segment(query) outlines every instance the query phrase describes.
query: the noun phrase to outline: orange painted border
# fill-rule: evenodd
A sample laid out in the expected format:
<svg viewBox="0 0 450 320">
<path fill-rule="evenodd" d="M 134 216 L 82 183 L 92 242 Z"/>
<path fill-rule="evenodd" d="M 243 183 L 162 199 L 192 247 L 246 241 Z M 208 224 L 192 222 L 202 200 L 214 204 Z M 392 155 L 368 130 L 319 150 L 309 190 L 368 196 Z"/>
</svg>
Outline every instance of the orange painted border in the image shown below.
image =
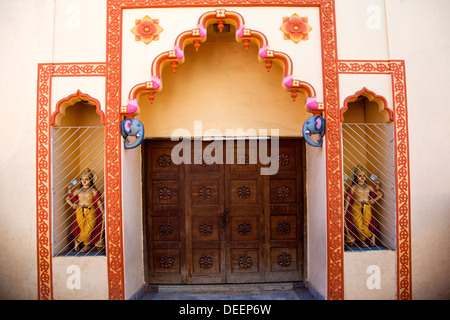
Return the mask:
<svg viewBox="0 0 450 320">
<path fill-rule="evenodd" d="M 365 61 L 361 60 L 342 60 L 338 62 L 338 72 L 342 74 L 387 74 L 391 75 L 391 79 L 393 95 L 393 108 L 395 143 L 395 159 L 396 193 L 397 230 L 396 234 L 397 242 L 397 298 L 400 300 L 408 300 L 412 299 L 412 275 L 411 270 L 412 266 L 411 251 L 411 213 L 410 190 L 410 174 L 409 151 L 407 104 L 405 61 L 401 60 L 369 60 Z"/>
<path fill-rule="evenodd" d="M 37 245 L 37 278 L 38 300 L 45 300 L 53 299 L 52 255 L 51 236 L 51 146 L 51 97 L 52 77 L 77 76 L 106 76 L 106 63 L 56 63 L 44 64 L 38 64 L 37 90 L 36 145 L 36 223 Z"/>
<path fill-rule="evenodd" d="M 106 167 L 108 171 L 106 178 L 106 192 L 108 197 L 107 210 L 110 214 L 107 233 L 111 244 L 108 248 L 109 276 L 109 299 L 124 299 L 124 293 L 121 194 L 120 132 L 119 127 L 120 121 L 121 83 L 122 15 L 123 9 L 142 8 L 204 7 L 266 7 L 274 6 L 293 7 L 318 7 L 320 12 L 322 48 L 322 66 L 324 90 L 324 101 L 325 109 L 324 114 L 327 124 L 327 137 L 325 141 L 326 159 L 327 217 L 327 299 L 343 299 L 343 194 L 342 179 L 343 175 L 341 153 L 342 147 L 340 121 L 337 56 L 336 19 L 334 0 L 287 0 L 282 2 L 275 0 L 176 0 L 168 2 L 149 0 L 108 0 L 107 9 L 107 39 L 106 114 L 107 119 L 106 128 Z"/>
</svg>

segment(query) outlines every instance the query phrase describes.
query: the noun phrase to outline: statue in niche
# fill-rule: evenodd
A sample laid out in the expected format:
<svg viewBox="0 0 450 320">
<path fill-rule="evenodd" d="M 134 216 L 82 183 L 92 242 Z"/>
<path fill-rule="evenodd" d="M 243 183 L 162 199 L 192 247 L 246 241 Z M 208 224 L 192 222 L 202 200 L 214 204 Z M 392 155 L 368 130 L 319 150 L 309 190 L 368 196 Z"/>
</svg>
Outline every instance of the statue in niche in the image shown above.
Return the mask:
<svg viewBox="0 0 450 320">
<path fill-rule="evenodd" d="M 69 236 L 69 240 L 74 242 L 74 250 L 85 253 L 90 251 L 94 248 L 100 250 L 104 248 L 104 242 L 103 238 L 104 232 L 104 226 L 102 197 L 95 186 L 97 179 L 96 173 L 87 167 L 81 174 L 79 187 L 72 189 L 76 183 L 75 179 L 72 184 L 67 187 L 68 196 L 64 199 L 75 211 L 75 218 L 72 224 Z"/>
<path fill-rule="evenodd" d="M 369 246 L 376 246 L 376 234 L 378 230 L 378 227 L 372 213 L 373 205 L 383 197 L 380 187 L 381 182 L 375 175 L 373 180 L 374 186 L 368 185 L 367 170 L 360 165 L 358 165 L 353 172 L 353 181 L 346 193 L 345 200 L 345 234 L 346 232 L 345 242 L 350 246 L 354 245 L 366 247 Z"/>
</svg>

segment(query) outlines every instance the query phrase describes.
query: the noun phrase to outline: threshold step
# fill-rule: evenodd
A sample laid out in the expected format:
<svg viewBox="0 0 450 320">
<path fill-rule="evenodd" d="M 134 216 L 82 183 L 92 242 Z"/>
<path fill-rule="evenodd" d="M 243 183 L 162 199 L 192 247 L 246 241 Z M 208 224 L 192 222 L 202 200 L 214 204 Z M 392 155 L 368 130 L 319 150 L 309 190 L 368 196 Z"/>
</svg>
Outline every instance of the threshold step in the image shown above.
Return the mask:
<svg viewBox="0 0 450 320">
<path fill-rule="evenodd" d="M 272 291 L 283 291 L 296 290 L 301 288 L 305 288 L 304 283 L 294 282 L 288 282 L 284 283 L 265 283 L 243 284 L 200 284 L 191 285 L 193 284 L 173 285 L 156 285 L 152 284 L 148 286 L 148 291 L 164 292 L 168 293 L 173 292 L 204 293 L 207 292 L 249 292 Z"/>
</svg>

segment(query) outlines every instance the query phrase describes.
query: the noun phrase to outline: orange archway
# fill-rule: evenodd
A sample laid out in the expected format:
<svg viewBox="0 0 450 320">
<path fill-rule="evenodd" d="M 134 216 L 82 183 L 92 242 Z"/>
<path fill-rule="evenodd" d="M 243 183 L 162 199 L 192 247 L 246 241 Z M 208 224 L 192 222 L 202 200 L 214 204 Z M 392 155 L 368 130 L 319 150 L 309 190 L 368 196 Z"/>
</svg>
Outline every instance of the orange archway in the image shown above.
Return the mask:
<svg viewBox="0 0 450 320">
<path fill-rule="evenodd" d="M 266 36 L 261 32 L 247 28 L 244 19 L 239 13 L 222 9 L 218 9 L 204 13 L 199 19 L 196 28 L 181 33 L 177 36 L 173 49 L 160 54 L 153 60 L 151 70 L 150 80 L 143 83 L 136 84 L 130 91 L 128 97 L 129 100 L 137 99 L 140 94 L 146 92 L 152 104 L 154 99 L 154 94 L 162 90 L 162 71 L 164 67 L 169 65 L 175 73 L 179 65 L 185 61 L 185 57 L 184 50 L 186 46 L 192 44 L 197 52 L 201 46 L 201 43 L 207 41 L 207 27 L 215 23 L 221 32 L 226 24 L 232 24 L 236 29 L 236 41 L 242 43 L 247 51 L 251 43 L 256 43 L 259 49 L 258 54 L 258 60 L 264 63 L 268 72 L 274 63 L 280 65 L 283 70 L 282 86 L 290 93 L 294 102 L 299 93 L 303 93 L 309 98 L 315 99 L 316 95 L 315 89 L 307 82 L 295 79 L 292 74 L 293 68 L 292 59 L 285 53 L 269 49 L 269 44 Z M 133 115 L 135 109 L 131 110 L 126 106 L 121 106 L 121 115 Z"/>
</svg>

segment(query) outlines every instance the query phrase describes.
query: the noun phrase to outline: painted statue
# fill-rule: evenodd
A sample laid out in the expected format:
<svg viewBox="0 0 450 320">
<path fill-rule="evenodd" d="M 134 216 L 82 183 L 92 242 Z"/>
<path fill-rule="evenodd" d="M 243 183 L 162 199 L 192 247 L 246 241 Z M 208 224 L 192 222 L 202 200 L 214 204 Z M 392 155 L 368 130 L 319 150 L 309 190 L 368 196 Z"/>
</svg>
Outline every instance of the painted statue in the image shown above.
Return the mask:
<svg viewBox="0 0 450 320">
<path fill-rule="evenodd" d="M 319 116 L 312 116 L 307 119 L 304 124 L 302 130 L 303 136 L 306 142 L 310 145 L 316 147 L 321 147 L 323 142 L 323 139 L 322 139 L 325 134 L 325 120 L 323 117 Z M 311 135 L 319 133 L 321 137 L 319 138 L 317 142 L 312 140 Z"/>
<path fill-rule="evenodd" d="M 105 246 L 103 238 L 104 232 L 103 206 L 100 192 L 96 189 L 95 184 L 97 180 L 97 176 L 94 171 L 87 168 L 81 174 L 80 185 L 73 190 L 69 185 L 68 189 L 68 195 L 65 200 L 75 211 L 75 218 L 69 234 L 69 240 L 74 242 L 74 251 L 87 252 L 94 248 L 101 249 Z"/>
<path fill-rule="evenodd" d="M 127 140 L 124 143 L 124 148 L 126 149 L 130 149 L 135 148 L 141 144 L 144 138 L 144 126 L 138 119 L 134 119 L 126 118 L 121 122 L 121 131 L 122 137 Z M 135 142 L 131 143 L 131 145 L 128 139 L 129 136 L 135 136 L 136 138 Z"/>
<path fill-rule="evenodd" d="M 353 180 L 352 184 L 347 191 L 345 198 L 345 226 L 346 238 L 345 242 L 349 245 L 374 246 L 376 245 L 376 235 L 378 228 L 376 221 L 373 218 L 373 205 L 384 196 L 383 195 L 380 189 L 380 182 L 377 178 L 374 182 L 375 187 L 368 184 L 367 177 L 367 172 L 360 164 L 353 170 Z"/>
</svg>

